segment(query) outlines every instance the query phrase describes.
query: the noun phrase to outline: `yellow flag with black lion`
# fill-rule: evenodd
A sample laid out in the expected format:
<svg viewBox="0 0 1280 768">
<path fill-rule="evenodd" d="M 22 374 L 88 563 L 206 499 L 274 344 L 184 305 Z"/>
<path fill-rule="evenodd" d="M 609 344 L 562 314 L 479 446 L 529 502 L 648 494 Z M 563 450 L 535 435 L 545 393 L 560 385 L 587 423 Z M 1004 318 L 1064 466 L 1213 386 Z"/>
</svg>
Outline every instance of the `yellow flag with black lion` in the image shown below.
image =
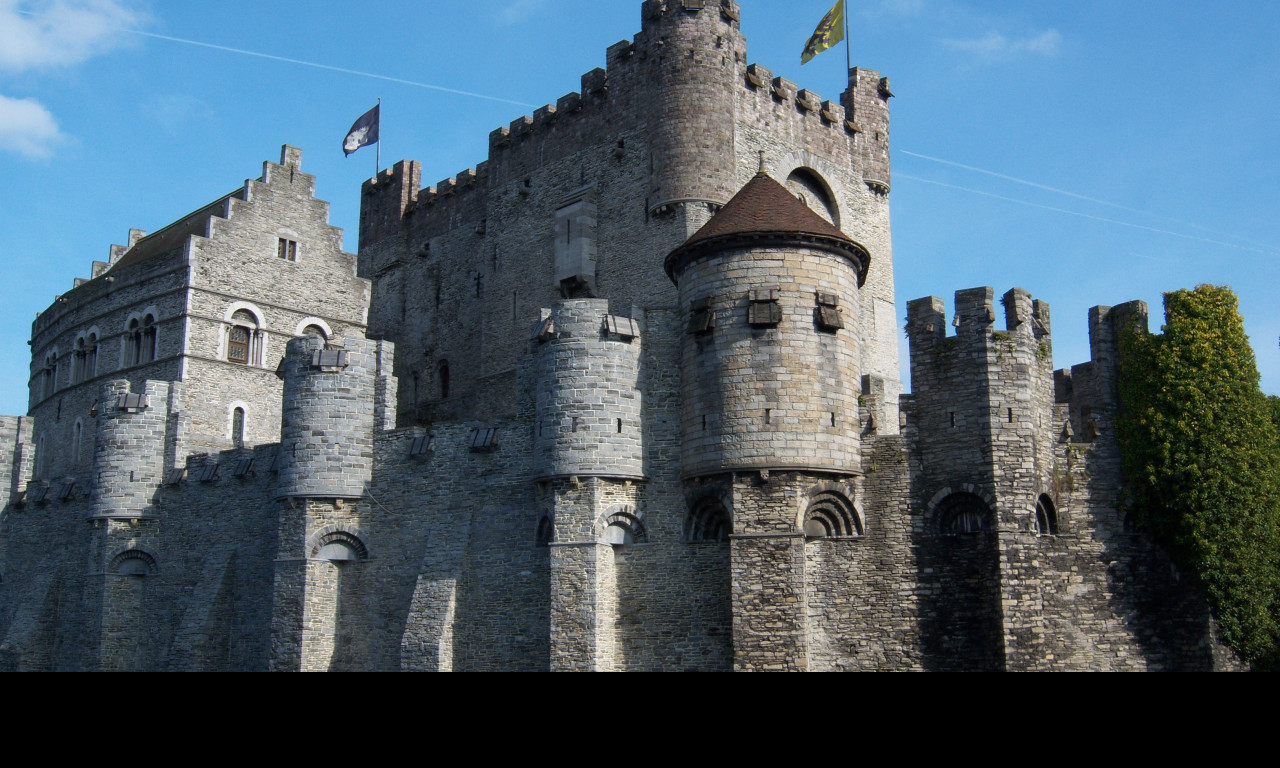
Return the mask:
<svg viewBox="0 0 1280 768">
<path fill-rule="evenodd" d="M 839 0 L 836 4 L 824 17 L 807 43 L 802 54 L 802 65 L 807 63 L 817 55 L 833 47 L 845 39 L 845 0 Z"/>
</svg>

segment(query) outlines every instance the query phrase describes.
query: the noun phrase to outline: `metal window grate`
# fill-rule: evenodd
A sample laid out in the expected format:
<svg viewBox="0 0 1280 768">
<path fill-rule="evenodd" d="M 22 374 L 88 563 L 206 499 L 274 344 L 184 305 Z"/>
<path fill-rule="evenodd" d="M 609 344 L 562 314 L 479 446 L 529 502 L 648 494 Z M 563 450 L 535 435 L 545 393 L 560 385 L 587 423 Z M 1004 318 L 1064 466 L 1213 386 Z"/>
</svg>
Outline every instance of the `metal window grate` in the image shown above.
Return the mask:
<svg viewBox="0 0 1280 768">
<path fill-rule="evenodd" d="M 18 491 L 11 500 L 12 506 L 21 507 L 25 504 L 26 491 Z"/>
<path fill-rule="evenodd" d="M 412 442 L 410 449 L 410 457 L 419 457 L 428 455 L 434 451 L 435 447 L 435 439 L 431 436 L 416 437 Z"/>
<path fill-rule="evenodd" d="M 28 496 L 28 500 L 35 503 L 42 503 L 46 500 L 49 490 L 49 486 L 37 486 L 37 487 L 29 489 Z"/>
<path fill-rule="evenodd" d="M 57 501 L 68 501 L 73 497 L 76 483 L 73 480 L 65 483 L 61 486 L 57 495 Z"/>
<path fill-rule="evenodd" d="M 268 466 L 267 471 L 277 473 L 280 471 L 281 457 L 281 452 L 277 451 L 273 456 Z"/>
<path fill-rule="evenodd" d="M 255 462 L 255 458 L 246 458 L 238 460 L 233 470 L 233 477 L 244 477 L 251 472 Z"/>
<path fill-rule="evenodd" d="M 200 470 L 197 478 L 198 482 L 205 483 L 210 482 L 217 478 L 219 465 L 215 462 L 204 465 Z"/>
<path fill-rule="evenodd" d="M 185 467 L 179 467 L 171 470 L 167 475 L 165 481 L 165 485 L 175 486 L 180 484 L 185 477 L 186 469 Z"/>
<path fill-rule="evenodd" d="M 473 431 L 470 447 L 471 451 L 492 451 L 498 449 L 497 434 L 498 430 L 495 428 L 478 428 Z"/>
</svg>

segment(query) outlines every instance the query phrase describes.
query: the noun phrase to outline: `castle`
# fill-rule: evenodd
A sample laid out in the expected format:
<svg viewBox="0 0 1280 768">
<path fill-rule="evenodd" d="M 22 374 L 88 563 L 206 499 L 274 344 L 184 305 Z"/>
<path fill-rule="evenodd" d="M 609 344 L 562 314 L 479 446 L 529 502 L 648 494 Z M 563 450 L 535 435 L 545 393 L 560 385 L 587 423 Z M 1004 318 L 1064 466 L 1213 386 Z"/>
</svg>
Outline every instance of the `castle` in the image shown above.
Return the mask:
<svg viewBox="0 0 1280 768">
<path fill-rule="evenodd" d="M 1114 431 L 1117 328 L 1148 322 L 1141 302 L 1090 311 L 1091 361 L 1054 371 L 1049 308 L 1023 291 L 959 290 L 950 314 L 937 297 L 908 303 L 912 394 L 902 394 L 890 224 L 889 80 L 856 68 L 838 101 L 826 100 L 748 61 L 734 0 L 644 0 L 641 33 L 608 49 L 607 67 L 584 74 L 580 90 L 492 132 L 486 162 L 424 189 L 419 162 L 401 162 L 363 184 L 358 255 L 347 254 L 292 146 L 255 181 L 149 236 L 137 231 L 34 321 L 29 416 L 1 419 L 0 670 L 1114 670 L 1235 668 L 1239 662 L 1216 641 L 1209 610 L 1150 539 L 1127 524 Z"/>
</svg>

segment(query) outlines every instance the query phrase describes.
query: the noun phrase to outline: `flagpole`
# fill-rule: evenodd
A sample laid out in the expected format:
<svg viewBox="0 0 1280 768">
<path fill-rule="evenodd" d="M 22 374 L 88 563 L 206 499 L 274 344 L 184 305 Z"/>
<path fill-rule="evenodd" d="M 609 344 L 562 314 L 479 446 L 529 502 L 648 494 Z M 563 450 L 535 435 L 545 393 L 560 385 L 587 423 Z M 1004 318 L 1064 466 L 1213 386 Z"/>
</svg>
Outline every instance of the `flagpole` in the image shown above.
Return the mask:
<svg viewBox="0 0 1280 768">
<path fill-rule="evenodd" d="M 375 179 L 380 172 L 380 159 L 381 137 L 381 115 L 380 111 L 381 99 L 379 96 L 378 100 L 379 130 L 378 142 L 376 142 Z"/>
<path fill-rule="evenodd" d="M 851 70 L 851 42 L 849 32 L 847 0 L 840 0 L 843 4 L 842 13 L 845 29 L 846 54 L 847 70 Z"/>
</svg>

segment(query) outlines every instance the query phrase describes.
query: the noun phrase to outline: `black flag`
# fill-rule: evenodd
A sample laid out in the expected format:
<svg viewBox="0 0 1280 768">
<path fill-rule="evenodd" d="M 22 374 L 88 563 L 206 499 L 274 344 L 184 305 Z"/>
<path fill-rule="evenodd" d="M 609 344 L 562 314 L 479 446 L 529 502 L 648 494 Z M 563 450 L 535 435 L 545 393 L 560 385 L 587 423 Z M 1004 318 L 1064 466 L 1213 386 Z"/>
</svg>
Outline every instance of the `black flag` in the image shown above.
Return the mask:
<svg viewBox="0 0 1280 768">
<path fill-rule="evenodd" d="M 379 139 L 380 104 L 363 115 L 353 124 L 343 143 L 344 155 L 348 156 L 362 147 L 377 143 Z"/>
</svg>

